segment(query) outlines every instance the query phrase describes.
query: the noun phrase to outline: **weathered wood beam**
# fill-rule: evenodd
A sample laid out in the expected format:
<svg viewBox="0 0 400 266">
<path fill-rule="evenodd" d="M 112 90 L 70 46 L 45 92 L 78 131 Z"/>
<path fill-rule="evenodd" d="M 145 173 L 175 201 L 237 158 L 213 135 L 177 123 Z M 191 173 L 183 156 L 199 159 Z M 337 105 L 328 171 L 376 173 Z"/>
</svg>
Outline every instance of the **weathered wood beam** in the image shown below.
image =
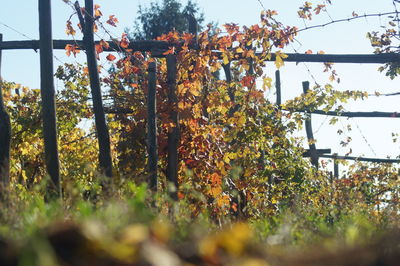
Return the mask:
<svg viewBox="0 0 400 266">
<path fill-rule="evenodd" d="M 45 154 L 45 160 L 48 174 L 49 174 L 51 182 L 49 189 L 50 197 L 57 197 L 61 196 L 60 176 L 60 172 L 57 137 L 55 94 L 53 60 L 52 23 L 51 14 L 51 0 L 39 0 L 39 29 L 40 41 L 39 45 L 40 51 L 40 71 L 42 107 L 43 131 Z"/>
<path fill-rule="evenodd" d="M 158 157 L 157 132 L 157 127 L 156 104 L 156 91 L 157 81 L 156 66 L 156 62 L 150 62 L 148 69 L 148 90 L 147 105 L 148 119 L 147 138 L 148 146 L 147 144 L 148 156 L 149 182 L 149 186 L 153 191 L 157 191 L 157 187 Z"/>
<path fill-rule="evenodd" d="M 280 109 L 281 109 L 282 100 L 281 93 L 281 86 L 280 71 L 278 70 L 277 69 L 275 73 L 275 77 L 276 97 L 276 104 L 279 110 Z"/>
<path fill-rule="evenodd" d="M 3 84 L 1 74 L 2 51 L 0 49 L 0 198 L 1 200 L 3 189 L 9 186 L 10 174 L 10 152 L 11 134 L 11 130 L 10 117 L 6 109 L 4 102 L 2 90 L 3 90 Z M 1 42 L 4 36 L 0 33 L 0 40 Z"/>
<path fill-rule="evenodd" d="M 288 57 L 283 61 L 288 62 L 314 62 L 319 63 L 323 62 L 340 63 L 371 63 L 380 64 L 400 61 L 400 54 L 396 53 L 372 54 L 309 54 L 287 53 Z M 127 49 L 131 49 L 132 51 L 147 52 L 153 52 L 155 57 L 166 57 L 162 53 L 170 49 L 171 46 L 178 46 L 180 45 L 169 43 L 164 41 L 147 40 L 143 41 L 131 41 Z M 0 50 L 6 50 L 28 49 L 39 50 L 39 40 L 25 40 L 23 41 L 8 41 L 0 42 Z M 82 49 L 86 49 L 82 41 L 68 40 L 54 40 L 53 45 L 54 49 L 65 49 L 66 44 L 77 45 Z M 118 41 L 108 41 L 110 48 L 104 48 L 104 51 L 123 51 L 124 49 L 120 47 Z M 275 61 L 275 54 L 272 53 L 270 58 L 265 58 L 265 61 Z M 221 52 L 215 50 L 214 54 L 219 57 L 222 57 Z M 241 58 L 241 54 L 236 54 L 233 60 Z M 262 56 L 262 53 L 256 53 L 257 56 Z M 98 40 L 95 44 L 99 44 Z"/>
<path fill-rule="evenodd" d="M 396 53 L 374 54 L 307 54 L 291 53 L 287 53 L 288 57 L 284 59 L 284 62 L 311 62 L 322 63 L 326 62 L 337 63 L 371 63 L 380 64 L 385 63 L 396 62 L 400 61 L 400 54 Z M 269 61 L 275 61 L 275 55 L 274 53 Z M 258 57 L 261 55 L 257 53 Z"/>
<path fill-rule="evenodd" d="M 388 159 L 370 158 L 362 157 L 348 156 L 330 155 L 322 155 L 318 156 L 321 158 L 325 158 L 341 160 L 350 160 L 367 162 L 380 163 L 400 163 L 400 159 Z"/>
<path fill-rule="evenodd" d="M 316 152 L 318 155 L 327 154 L 331 153 L 331 149 L 316 149 Z M 303 154 L 303 157 L 311 157 L 311 153 L 310 150 L 306 150 Z"/>
<path fill-rule="evenodd" d="M 157 51 L 162 52 L 170 49 L 169 47 L 173 46 L 173 45 L 163 41 L 155 41 L 151 40 L 149 41 L 136 41 L 130 42 L 127 49 L 131 49 L 134 51 L 146 52 Z M 39 49 L 39 41 L 35 40 L 30 40 L 26 41 L 8 41 L 0 42 L 0 50 L 10 50 L 31 49 L 35 50 Z M 85 48 L 84 42 L 80 40 L 53 40 L 53 49 L 64 50 L 67 45 L 78 45 L 83 51 Z M 103 50 L 111 52 L 115 51 L 116 52 L 123 51 L 124 49 L 120 47 L 118 41 L 108 41 L 109 46 L 108 48 L 104 47 Z M 96 40 L 95 44 L 99 44 L 100 42 Z"/>
<path fill-rule="evenodd" d="M 310 154 L 311 161 L 312 165 L 314 165 L 318 170 L 318 154 L 316 150 L 315 140 L 313 134 L 311 117 L 311 113 L 310 116 L 306 119 L 305 120 L 305 127 L 308 141 Z M 306 94 L 309 89 L 309 82 L 307 81 L 305 81 L 302 83 L 304 95 L 305 94 Z"/>
<path fill-rule="evenodd" d="M 337 159 L 335 159 L 334 162 L 334 172 L 333 176 L 335 179 L 339 179 L 339 165 Z M 338 154 L 336 153 L 334 154 L 333 155 L 333 156 L 338 157 Z"/>
<path fill-rule="evenodd" d="M 98 136 L 99 158 L 99 162 L 102 173 L 106 176 L 110 178 L 112 177 L 112 163 L 110 143 L 110 138 L 103 105 L 100 81 L 98 66 L 95 48 L 94 35 L 93 29 L 94 21 L 93 16 L 94 10 L 93 0 L 85 0 L 85 24 L 83 40 L 87 48 L 86 53 L 89 72 L 90 83 L 93 105 L 93 110 L 95 118 L 96 131 Z M 81 10 L 77 8 L 77 13 Z"/>
<path fill-rule="evenodd" d="M 300 112 L 305 113 L 305 112 L 314 114 L 323 115 L 333 116 L 344 117 L 373 118 L 400 118 L 400 113 L 396 112 L 381 112 L 377 111 L 369 112 L 341 112 L 331 111 L 315 110 L 311 111 L 305 110 L 295 110 L 285 109 L 284 111 L 296 112 Z"/>
<path fill-rule="evenodd" d="M 180 134 L 178 112 L 178 101 L 176 89 L 177 89 L 176 78 L 177 80 L 177 60 L 176 55 L 169 54 L 166 58 L 167 58 L 167 73 L 168 95 L 168 104 L 170 108 L 169 117 L 174 127 L 170 129 L 168 133 L 168 147 L 167 170 L 166 170 L 168 182 L 175 186 L 175 191 L 170 191 L 170 194 L 173 199 L 177 200 L 178 180 L 178 160 L 179 158 L 178 149 Z"/>
</svg>

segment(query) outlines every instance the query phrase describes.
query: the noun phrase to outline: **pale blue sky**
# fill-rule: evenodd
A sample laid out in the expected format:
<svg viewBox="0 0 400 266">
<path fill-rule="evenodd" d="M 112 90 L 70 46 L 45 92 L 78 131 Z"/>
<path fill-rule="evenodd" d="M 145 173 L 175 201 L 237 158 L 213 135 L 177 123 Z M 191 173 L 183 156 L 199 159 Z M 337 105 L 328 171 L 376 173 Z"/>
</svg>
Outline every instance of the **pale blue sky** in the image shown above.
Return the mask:
<svg viewBox="0 0 400 266">
<path fill-rule="evenodd" d="M 330 126 L 328 121 L 322 116 L 313 116 L 313 125 L 319 148 L 331 148 L 340 154 L 346 153 L 349 149 L 339 147 L 341 138 L 335 132 L 350 123 L 354 130 L 348 134 L 354 139 L 351 145 L 353 149 L 353 155 L 363 155 L 373 157 L 399 156 L 400 152 L 399 145 L 391 143 L 391 132 L 399 132 L 400 119 L 343 119 L 335 126 Z M 365 36 L 368 31 L 377 30 L 387 22 L 385 18 L 370 18 L 337 24 L 321 29 L 312 30 L 300 34 L 298 41 L 292 46 L 300 52 L 310 49 L 316 51 L 323 50 L 327 53 L 371 53 L 373 50 Z M 38 39 L 38 23 L 37 0 L 19 0 L 9 1 L 1 0 L 4 2 L 0 10 L 0 32 L 4 34 L 4 40 L 25 40 L 27 39 L 1 24 L 4 23 L 34 39 Z M 258 0 L 197 0 L 204 13 L 207 21 L 217 21 L 220 25 L 230 21 L 242 25 L 251 25 L 259 22 L 260 13 L 262 9 Z M 400 83 L 398 79 L 392 81 L 376 71 L 379 65 L 337 64 L 336 68 L 342 80 L 341 84 L 334 87 L 338 89 L 351 89 L 386 92 L 398 91 Z M 35 88 L 39 87 L 39 55 L 33 51 L 3 51 L 2 73 L 5 80 L 17 82 Z M 361 15 L 365 13 L 378 13 L 393 11 L 392 0 L 333 0 L 333 6 L 328 6 L 330 16 L 334 19 L 350 17 L 353 11 Z M 116 15 L 120 22 L 118 29 L 114 29 L 115 36 L 119 36 L 125 28 L 132 26 L 138 7 L 139 3 L 144 5 L 150 1 L 139 0 L 97 0 L 104 15 Z M 282 70 L 283 99 L 288 99 L 301 93 L 301 80 L 313 80 L 303 64 L 296 65 L 288 62 Z M 273 9 L 279 11 L 279 20 L 285 24 L 293 26 L 304 27 L 304 22 L 296 17 L 297 8 L 305 1 L 295 0 L 284 0 L 280 1 L 260 0 L 267 9 Z M 353 111 L 400 111 L 398 104 L 399 97 L 388 97 L 372 98 L 366 101 L 347 104 L 346 109 Z M 53 39 L 63 39 L 70 38 L 65 35 L 65 23 L 73 11 L 61 0 L 52 0 L 53 8 Z M 327 82 L 327 76 L 322 73 L 322 65 L 309 63 L 307 66 L 318 82 L 322 84 Z M 312 25 L 330 21 L 329 15 L 323 14 L 307 24 Z M 54 53 L 61 61 L 69 62 L 75 59 L 66 57 L 64 51 L 58 51 Z M 273 76 L 275 70 L 273 62 L 265 70 Z M 372 150 L 366 143 L 360 132 L 360 130 L 372 148 Z M 83 60 L 83 54 L 76 59 Z M 293 52 L 292 47 L 286 52 Z M 269 95 L 273 97 L 274 90 Z M 186 4 L 186 0 L 181 1 Z M 84 1 L 80 1 L 82 6 Z"/>
</svg>

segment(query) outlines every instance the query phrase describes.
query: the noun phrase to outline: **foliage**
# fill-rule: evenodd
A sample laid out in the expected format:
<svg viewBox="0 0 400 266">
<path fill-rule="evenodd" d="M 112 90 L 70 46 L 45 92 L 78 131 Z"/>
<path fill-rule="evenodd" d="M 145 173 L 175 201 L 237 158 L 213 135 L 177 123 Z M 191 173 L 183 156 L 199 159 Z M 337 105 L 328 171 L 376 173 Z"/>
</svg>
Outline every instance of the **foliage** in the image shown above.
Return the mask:
<svg viewBox="0 0 400 266">
<path fill-rule="evenodd" d="M 371 46 L 375 48 L 374 53 L 378 54 L 385 53 L 400 53 L 400 44 L 399 40 L 400 32 L 400 15 L 397 9 L 399 5 L 399 2 L 395 0 L 392 0 L 394 8 L 397 13 L 393 16 L 389 16 L 389 20 L 386 25 L 380 26 L 385 30 L 382 32 L 375 31 L 367 33 L 367 38 L 371 41 Z M 379 67 L 379 71 L 382 72 L 386 70 L 386 75 L 393 79 L 400 74 L 400 63 L 396 61 L 394 62 L 388 63 L 381 67 Z"/>
</svg>

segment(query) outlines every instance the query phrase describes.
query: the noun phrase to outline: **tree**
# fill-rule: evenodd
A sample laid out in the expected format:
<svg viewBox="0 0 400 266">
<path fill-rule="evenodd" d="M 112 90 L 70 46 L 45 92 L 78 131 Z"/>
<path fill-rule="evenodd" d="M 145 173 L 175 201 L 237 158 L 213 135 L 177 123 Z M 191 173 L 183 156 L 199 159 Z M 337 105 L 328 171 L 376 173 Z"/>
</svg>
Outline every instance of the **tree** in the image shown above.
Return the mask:
<svg viewBox="0 0 400 266">
<path fill-rule="evenodd" d="M 200 12 L 199 6 L 191 0 L 189 0 L 186 6 L 182 8 L 182 4 L 177 0 L 163 0 L 161 4 L 157 2 L 151 2 L 149 7 L 139 6 L 138 16 L 134 25 L 134 30 L 130 35 L 131 39 L 140 40 L 149 40 L 154 39 L 173 30 L 180 32 L 188 32 L 188 15 L 194 15 L 200 27 L 204 20 L 204 14 Z"/>
</svg>

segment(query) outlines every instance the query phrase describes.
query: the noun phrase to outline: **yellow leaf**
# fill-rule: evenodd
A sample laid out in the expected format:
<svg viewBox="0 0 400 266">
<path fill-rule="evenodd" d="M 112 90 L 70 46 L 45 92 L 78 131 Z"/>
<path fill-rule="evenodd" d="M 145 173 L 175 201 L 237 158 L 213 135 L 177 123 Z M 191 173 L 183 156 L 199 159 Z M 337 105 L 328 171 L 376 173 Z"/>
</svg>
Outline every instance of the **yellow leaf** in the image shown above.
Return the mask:
<svg viewBox="0 0 400 266">
<path fill-rule="evenodd" d="M 284 66 L 283 58 L 284 59 L 288 57 L 286 54 L 285 54 L 279 51 L 278 51 L 275 53 L 276 57 L 275 64 L 278 69 L 282 66 Z"/>
<path fill-rule="evenodd" d="M 240 47 L 239 46 L 236 50 L 237 53 L 242 53 L 245 51 Z"/>
<path fill-rule="evenodd" d="M 226 164 L 229 164 L 230 162 L 229 154 L 225 154 L 223 159 Z"/>
<path fill-rule="evenodd" d="M 243 125 L 246 123 L 246 117 L 244 116 L 240 116 L 238 120 L 238 125 L 242 126 Z"/>
<path fill-rule="evenodd" d="M 223 56 L 223 62 L 225 65 L 229 64 L 229 59 L 227 55 L 227 54 L 224 53 Z"/>
<path fill-rule="evenodd" d="M 222 188 L 220 186 L 216 186 L 211 188 L 211 193 L 213 197 L 218 197 L 222 192 Z"/>
<path fill-rule="evenodd" d="M 266 90 L 267 88 L 271 88 L 272 86 L 272 79 L 269 77 L 264 77 L 263 80 L 263 89 Z"/>
<path fill-rule="evenodd" d="M 191 90 L 191 94 L 194 96 L 200 96 L 200 94 L 199 90 L 196 89 L 198 88 L 195 88 Z"/>
</svg>

